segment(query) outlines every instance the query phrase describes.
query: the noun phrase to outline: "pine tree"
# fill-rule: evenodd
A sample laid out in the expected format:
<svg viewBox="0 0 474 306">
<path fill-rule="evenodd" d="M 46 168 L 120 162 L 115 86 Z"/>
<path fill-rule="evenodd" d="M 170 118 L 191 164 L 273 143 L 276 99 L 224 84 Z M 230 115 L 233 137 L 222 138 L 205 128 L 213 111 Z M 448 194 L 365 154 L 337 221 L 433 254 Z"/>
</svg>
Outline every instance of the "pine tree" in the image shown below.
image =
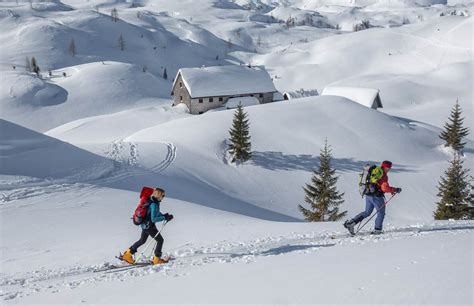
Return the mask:
<svg viewBox="0 0 474 306">
<path fill-rule="evenodd" d="M 305 192 L 305 202 L 310 205 L 310 209 L 308 209 L 299 204 L 299 208 L 307 221 L 336 221 L 344 217 L 348 213 L 345 211 L 340 213 L 338 206 L 344 202 L 343 198 L 344 194 L 337 191 L 336 185 L 338 178 L 336 175 L 336 170 L 331 167 L 332 151 L 326 140 L 324 148 L 321 150 L 319 159 L 320 161 L 319 169 L 313 171 L 313 175 L 310 184 L 306 184 L 303 188 Z"/>
<path fill-rule="evenodd" d="M 458 99 L 451 111 L 451 115 L 449 119 L 450 122 L 445 123 L 444 128 L 439 137 L 445 141 L 445 147 L 452 147 L 454 150 L 459 151 L 463 149 L 466 143 L 462 142 L 462 138 L 467 136 L 469 133 L 469 129 L 463 127 L 463 122 L 464 118 L 461 118 L 462 111 L 458 101 Z"/>
<path fill-rule="evenodd" d="M 125 41 L 121 33 L 118 40 L 118 44 L 121 51 L 124 51 L 125 49 Z"/>
<path fill-rule="evenodd" d="M 76 48 L 74 39 L 71 39 L 71 41 L 69 47 L 69 52 L 71 56 L 75 57 L 76 53 Z"/>
<path fill-rule="evenodd" d="M 231 144 L 229 144 L 229 152 L 233 155 L 232 162 L 240 161 L 238 162 L 245 162 L 251 158 L 251 145 L 249 131 L 249 121 L 247 118 L 247 114 L 243 111 L 243 107 L 240 103 L 234 114 L 234 117 L 232 127 L 229 132 Z"/>
<path fill-rule="evenodd" d="M 163 79 L 167 80 L 168 76 L 167 75 L 167 71 L 165 67 L 163 74 Z"/>
<path fill-rule="evenodd" d="M 450 163 L 450 167 L 445 172 L 445 177 L 441 177 L 441 181 L 439 183 L 437 196 L 441 198 L 437 204 L 437 209 L 434 214 L 434 218 L 437 220 L 456 219 L 474 219 L 474 200 L 472 178 L 469 174 L 469 169 L 463 169 L 463 162 L 458 153 L 455 153 L 453 159 Z"/>
</svg>

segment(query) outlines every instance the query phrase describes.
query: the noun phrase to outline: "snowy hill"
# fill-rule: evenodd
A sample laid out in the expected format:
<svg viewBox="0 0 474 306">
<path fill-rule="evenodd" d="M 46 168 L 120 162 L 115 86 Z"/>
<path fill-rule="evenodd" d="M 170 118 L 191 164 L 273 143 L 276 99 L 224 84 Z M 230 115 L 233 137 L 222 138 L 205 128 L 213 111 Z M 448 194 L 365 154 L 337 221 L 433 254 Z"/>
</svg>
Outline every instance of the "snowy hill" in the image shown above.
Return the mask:
<svg viewBox="0 0 474 306">
<path fill-rule="evenodd" d="M 0 1 L 0 295 L 3 304 L 55 303 L 76 304 L 88 303 L 315 304 L 472 304 L 472 220 L 433 221 L 438 183 L 453 154 L 438 136 L 456 100 L 460 103 L 470 133 L 461 156 L 467 169 L 474 165 L 473 116 L 473 1 L 413 0 L 355 0 L 280 0 L 120 1 L 100 0 L 8 1 Z M 322 92 L 326 86 L 379 89 L 383 108 L 376 111 L 339 96 L 316 96 L 245 107 L 249 120 L 253 159 L 241 165 L 229 163 L 226 151 L 234 110 L 215 109 L 199 116 L 191 115 L 183 104 L 173 108 L 170 89 L 180 68 L 263 64 L 279 92 Z M 373 219 L 354 237 L 348 235 L 341 222 L 305 222 L 297 206 L 305 201 L 302 186 L 310 181 L 326 139 L 333 150 L 333 164 L 339 177 L 337 189 L 345 195 L 340 209 L 350 218 L 365 207 L 358 191 L 359 174 L 366 163 L 394 162 L 389 184 L 404 189 L 388 204 L 383 235 L 371 235 Z M 173 256 L 168 264 L 156 266 L 123 266 L 115 257 L 140 237 L 140 229 L 130 221 L 142 186 L 160 186 L 167 191 L 160 210 L 174 215 L 174 219 L 163 228 L 164 254 Z M 238 80 L 230 87 L 238 92 L 255 84 Z M 221 83 L 210 78 L 203 90 L 215 92 Z M 41 70 L 38 76 L 28 69 L 34 56 Z M 146 250 L 144 262 L 151 258 L 151 247 Z M 352 31 L 363 23 L 369 29 Z M 110 17 L 115 8 L 118 19 Z"/>
<path fill-rule="evenodd" d="M 34 177 L 38 178 L 51 179 L 68 177 L 70 181 L 90 180 L 96 178 L 94 175 L 105 174 L 113 169 L 113 165 L 111 161 L 55 139 L 11 123 L 4 120 L 0 120 L 0 128 L 2 135 L 0 142 L 2 149 L 0 158 L 2 167 L 2 174 L 7 175 L 18 175 Z"/>
<path fill-rule="evenodd" d="M 335 166 L 341 173 L 341 190 L 347 193 L 344 208 L 354 213 L 360 208 L 354 204 L 360 202 L 360 196 L 354 186 L 359 171 L 366 162 L 379 162 L 380 156 L 397 162 L 392 184 L 406 186 L 404 193 L 388 218 L 418 220 L 429 218 L 432 212 L 436 182 L 440 174 L 439 164 L 444 162 L 448 156 L 437 149 L 441 143 L 438 137 L 439 130 L 419 123 L 391 117 L 364 107 L 343 98 L 329 97 L 317 97 L 250 107 L 248 111 L 251 127 L 253 158 L 249 164 L 237 168 L 227 165 L 224 160 L 224 144 L 234 111 L 218 112 L 207 114 L 204 121 L 199 117 L 173 121 L 141 131 L 124 140 L 132 142 L 154 142 L 159 141 L 172 142 L 178 149 L 177 158 L 165 174 L 172 176 L 190 175 L 235 197 L 247 200 L 259 206 L 296 217 L 300 216 L 296 204 L 301 202 L 301 186 L 309 180 L 311 170 L 318 165 L 318 155 L 326 137 L 334 150 Z M 416 196 L 420 201 L 415 205 L 407 200 Z M 411 210 L 412 206 L 417 205 L 417 214 L 413 214 Z M 268 192 L 262 193 L 262 187 Z"/>
<path fill-rule="evenodd" d="M 253 57 L 253 63 L 272 67 L 271 74 L 278 76 L 275 81 L 277 88 L 284 92 L 301 88 L 322 90 L 325 86 L 354 86 L 380 89 L 384 111 L 403 117 L 407 117 L 441 126 L 457 98 L 467 114 L 472 112 L 473 91 L 470 83 L 463 80 L 473 80 L 472 67 L 473 56 L 472 37 L 467 34 L 472 32 L 473 18 L 450 16 L 435 21 L 393 29 L 372 29 L 344 35 L 320 39 L 310 43 L 293 46 L 271 53 Z M 467 116 L 466 125 L 472 128 L 474 123 L 471 116 Z M 311 78 L 307 78 L 307 73 L 311 73 Z"/>
<path fill-rule="evenodd" d="M 124 63 L 110 62 L 98 62 L 74 66 L 52 71 L 52 77 L 41 80 L 29 74 L 21 72 L 12 72 L 6 73 L 1 76 L 3 86 L 6 90 L 1 93 L 0 105 L 3 117 L 14 118 L 14 122 L 40 131 L 44 131 L 76 119 L 115 112 L 143 105 L 159 105 L 168 104 L 168 100 L 162 98 L 168 96 L 169 86 L 168 82 L 149 73 L 143 73 L 140 67 Z M 58 113 L 62 116 L 51 116 L 52 113 Z M 41 117 L 47 120 L 36 120 Z M 66 78 L 61 74 L 66 72 Z"/>
</svg>

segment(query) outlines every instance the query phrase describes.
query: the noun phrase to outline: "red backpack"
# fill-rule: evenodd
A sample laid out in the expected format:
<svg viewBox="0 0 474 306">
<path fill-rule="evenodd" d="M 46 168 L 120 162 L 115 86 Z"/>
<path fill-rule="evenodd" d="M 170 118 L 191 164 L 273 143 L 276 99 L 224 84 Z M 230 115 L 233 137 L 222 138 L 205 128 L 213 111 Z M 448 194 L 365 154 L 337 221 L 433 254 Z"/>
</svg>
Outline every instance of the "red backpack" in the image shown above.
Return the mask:
<svg viewBox="0 0 474 306">
<path fill-rule="evenodd" d="M 149 199 L 152 194 L 154 191 L 154 189 L 149 187 L 143 187 L 140 194 L 140 200 L 136 209 L 133 215 L 133 224 L 138 225 L 143 224 L 146 218 L 148 207 L 150 203 Z"/>
</svg>

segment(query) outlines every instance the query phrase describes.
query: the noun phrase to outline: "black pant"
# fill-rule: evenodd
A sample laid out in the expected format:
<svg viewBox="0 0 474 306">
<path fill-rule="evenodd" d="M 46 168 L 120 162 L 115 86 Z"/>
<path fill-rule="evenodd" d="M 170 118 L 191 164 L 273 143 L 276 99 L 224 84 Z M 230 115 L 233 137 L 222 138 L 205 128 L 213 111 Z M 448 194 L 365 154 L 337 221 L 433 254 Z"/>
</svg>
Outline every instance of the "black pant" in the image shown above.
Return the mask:
<svg viewBox="0 0 474 306">
<path fill-rule="evenodd" d="M 130 247 L 131 253 L 134 254 L 136 253 L 138 248 L 144 244 L 146 243 L 148 236 L 154 237 L 157 242 L 157 244 L 154 252 L 155 256 L 160 257 L 162 256 L 162 248 L 164 240 L 161 234 L 155 235 L 159 232 L 154 224 L 147 229 L 142 229 L 141 238 Z"/>
</svg>

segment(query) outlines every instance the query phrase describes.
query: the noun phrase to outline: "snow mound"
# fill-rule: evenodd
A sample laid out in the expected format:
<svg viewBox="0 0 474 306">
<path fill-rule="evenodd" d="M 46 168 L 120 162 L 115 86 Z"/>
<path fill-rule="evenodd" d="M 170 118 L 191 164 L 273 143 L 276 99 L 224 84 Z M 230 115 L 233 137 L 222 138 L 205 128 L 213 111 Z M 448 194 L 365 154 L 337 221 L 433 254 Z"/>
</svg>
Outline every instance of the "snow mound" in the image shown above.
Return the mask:
<svg viewBox="0 0 474 306">
<path fill-rule="evenodd" d="M 240 105 L 242 105 L 244 107 L 248 106 L 259 105 L 260 104 L 258 99 L 255 97 L 235 97 L 237 98 L 232 98 L 227 101 L 225 105 L 225 108 L 230 109 L 236 108 Z"/>
<path fill-rule="evenodd" d="M 57 85 L 39 78 L 33 74 L 12 72 L 5 72 L 0 75 L 0 83 L 2 83 L 2 88 L 5 88 L 0 93 L 0 111 L 4 110 L 12 105 L 28 106 L 32 106 L 36 107 L 56 105 L 66 102 L 69 93 L 63 88 Z"/>
<path fill-rule="evenodd" d="M 121 111 L 129 108 L 147 105 L 159 106 L 164 103 L 162 98 L 169 95 L 169 83 L 161 78 L 156 78 L 153 74 L 143 72 L 141 68 L 131 64 L 112 62 L 100 62 L 74 66 L 52 71 L 52 76 L 46 82 L 28 74 L 6 73 L 1 77 L 9 89 L 0 93 L 0 103 L 2 110 L 2 118 L 36 130 L 44 131 L 77 119 Z M 54 112 L 56 116 L 52 117 L 50 112 Z M 64 72 L 67 77 L 62 77 Z M 31 109 L 31 105 L 37 106 Z M 167 100 L 166 104 L 170 104 Z"/>
<path fill-rule="evenodd" d="M 32 7 L 34 11 L 38 11 L 42 12 L 49 11 L 53 12 L 54 11 L 69 11 L 74 9 L 70 6 L 65 4 L 58 0 L 50 0 L 46 1 L 41 1 L 33 2 L 32 0 Z"/>
<path fill-rule="evenodd" d="M 373 107 L 375 100 L 379 94 L 379 90 L 371 88 L 349 87 L 325 87 L 321 95 L 331 95 L 344 97 L 348 99 L 352 100 L 364 106 L 369 108 Z M 382 105 L 377 102 L 374 107 L 382 107 Z"/>
<path fill-rule="evenodd" d="M 44 134 L 69 142 L 77 144 L 88 143 L 107 143 L 122 139 L 136 132 L 155 125 L 180 118 L 191 116 L 185 104 L 181 104 L 174 107 L 170 105 L 154 106 L 143 107 L 100 116 L 94 116 L 73 121 L 57 127 Z M 107 129 L 102 128 L 106 125 Z"/>
</svg>

